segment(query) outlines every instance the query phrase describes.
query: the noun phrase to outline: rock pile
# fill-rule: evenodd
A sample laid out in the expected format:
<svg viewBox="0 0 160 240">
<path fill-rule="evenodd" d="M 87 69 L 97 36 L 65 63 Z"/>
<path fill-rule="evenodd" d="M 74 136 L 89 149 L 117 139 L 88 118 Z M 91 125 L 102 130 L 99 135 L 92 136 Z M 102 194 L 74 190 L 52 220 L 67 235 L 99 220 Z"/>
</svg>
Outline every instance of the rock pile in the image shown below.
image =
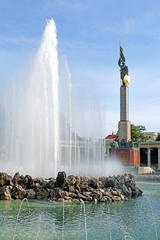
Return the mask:
<svg viewBox="0 0 160 240">
<path fill-rule="evenodd" d="M 104 202 L 124 201 L 130 198 L 137 197 L 142 195 L 142 191 L 136 186 L 134 178 L 131 174 L 127 174 L 109 177 L 102 177 L 98 178 L 88 177 L 80 177 L 71 175 L 67 176 L 65 172 L 59 172 L 56 179 L 52 178 L 47 179 L 39 178 L 33 178 L 28 175 L 24 176 L 17 173 L 12 177 L 6 173 L 0 172 L 0 200 L 23 199 L 23 198 L 34 199 L 38 199 L 54 201 L 62 201 L 78 203 L 82 201 L 89 202 L 93 201 Z"/>
</svg>

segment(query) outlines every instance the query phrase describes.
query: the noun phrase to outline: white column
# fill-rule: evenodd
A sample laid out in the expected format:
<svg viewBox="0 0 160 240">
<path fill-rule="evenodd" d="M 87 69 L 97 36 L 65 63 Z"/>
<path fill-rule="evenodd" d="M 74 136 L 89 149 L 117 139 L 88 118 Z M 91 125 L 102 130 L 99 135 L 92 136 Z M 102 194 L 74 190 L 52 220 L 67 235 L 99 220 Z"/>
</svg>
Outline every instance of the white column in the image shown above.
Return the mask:
<svg viewBox="0 0 160 240">
<path fill-rule="evenodd" d="M 160 148 L 158 148 L 158 169 L 160 169 Z"/>
<path fill-rule="evenodd" d="M 148 148 L 147 157 L 147 166 L 150 167 L 151 167 L 151 150 L 152 149 Z"/>
</svg>

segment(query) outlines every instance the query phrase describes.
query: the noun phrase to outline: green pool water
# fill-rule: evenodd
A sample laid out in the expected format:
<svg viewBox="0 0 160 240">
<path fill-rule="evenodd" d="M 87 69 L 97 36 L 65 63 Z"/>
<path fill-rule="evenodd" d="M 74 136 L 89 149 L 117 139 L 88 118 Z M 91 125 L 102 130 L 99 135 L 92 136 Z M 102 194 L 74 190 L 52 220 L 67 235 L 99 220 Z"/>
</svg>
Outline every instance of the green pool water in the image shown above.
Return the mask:
<svg viewBox="0 0 160 240">
<path fill-rule="evenodd" d="M 60 203 L 52 203 L 40 201 L 29 201 L 28 204 L 25 200 L 21 206 L 21 201 L 0 201 L 0 240 L 78 240 L 104 240 L 102 239 L 111 240 L 129 240 L 133 239 L 138 240 L 155 240 L 160 239 L 160 183 L 150 182 L 137 183 L 143 191 L 143 196 L 124 203 L 115 203 L 111 205 L 103 204 L 85 204 L 85 212 L 83 205 L 64 204 Z"/>
</svg>

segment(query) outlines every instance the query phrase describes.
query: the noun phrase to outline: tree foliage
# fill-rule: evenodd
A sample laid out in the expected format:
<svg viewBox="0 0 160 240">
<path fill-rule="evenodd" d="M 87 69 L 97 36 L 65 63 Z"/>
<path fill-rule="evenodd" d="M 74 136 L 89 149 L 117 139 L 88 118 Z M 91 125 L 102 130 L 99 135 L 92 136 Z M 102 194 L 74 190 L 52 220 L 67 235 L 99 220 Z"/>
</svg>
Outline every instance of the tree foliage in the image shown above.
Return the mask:
<svg viewBox="0 0 160 240">
<path fill-rule="evenodd" d="M 156 141 L 160 141 L 160 133 L 158 133 L 158 137 L 157 135 Z"/>
<path fill-rule="evenodd" d="M 143 141 L 146 141 L 148 138 L 145 136 L 144 131 L 146 130 L 145 126 L 139 125 L 137 125 L 131 124 L 131 137 L 132 141 L 139 143 Z"/>
</svg>

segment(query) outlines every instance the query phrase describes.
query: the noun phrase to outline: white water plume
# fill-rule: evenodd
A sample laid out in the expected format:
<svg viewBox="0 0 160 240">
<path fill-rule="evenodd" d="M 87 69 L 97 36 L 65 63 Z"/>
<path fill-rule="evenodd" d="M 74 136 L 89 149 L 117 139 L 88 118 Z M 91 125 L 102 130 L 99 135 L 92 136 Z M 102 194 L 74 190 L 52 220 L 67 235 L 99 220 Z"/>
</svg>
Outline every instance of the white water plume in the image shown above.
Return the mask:
<svg viewBox="0 0 160 240">
<path fill-rule="evenodd" d="M 52 19 L 47 22 L 43 35 L 40 46 L 35 57 L 32 70 L 25 86 L 16 86 L 14 93 L 8 103 L 5 112 L 10 111 L 10 115 L 6 114 L 6 120 L 7 120 L 5 128 L 6 133 L 5 136 L 5 156 L 7 163 L 2 164 L 2 168 L 4 164 L 4 170 L 13 171 L 19 171 L 35 175 L 43 176 L 50 175 L 56 175 L 57 173 L 59 158 L 59 81 L 58 64 L 57 43 L 56 28 L 54 20 Z"/>
<path fill-rule="evenodd" d="M 2 125 L 3 130 L 0 137 L 0 169 L 8 172 L 12 174 L 16 171 L 26 174 L 30 174 L 34 176 L 56 176 L 58 171 L 63 170 L 68 174 L 89 175 L 98 175 L 103 173 L 97 169 L 102 169 L 105 161 L 104 156 L 104 141 L 101 139 L 93 139 L 94 134 L 89 130 L 91 125 L 93 131 L 102 127 L 104 119 L 100 112 L 95 111 L 94 118 L 96 120 L 96 126 L 94 126 L 93 117 L 93 112 L 88 111 L 91 121 L 86 120 L 84 113 L 79 108 L 76 104 L 73 111 L 72 87 L 71 74 L 66 60 L 64 61 L 63 68 L 64 74 L 60 74 L 58 58 L 56 28 L 54 20 L 52 19 L 47 22 L 39 48 L 34 59 L 32 70 L 28 77 L 20 82 L 15 81 L 13 87 L 9 86 L 9 90 L 6 93 L 2 103 L 0 119 L 0 126 Z M 80 133 L 80 129 L 83 129 L 83 133 Z"/>
<path fill-rule="evenodd" d="M 51 19 L 47 24 L 44 32 L 41 44 L 36 57 L 31 78 L 30 85 L 29 89 L 27 93 L 28 107 L 31 111 L 29 122 L 31 123 L 29 135 L 25 142 L 29 143 L 31 140 L 31 144 L 30 148 L 31 152 L 30 159 L 37 162 L 36 166 L 41 165 L 40 168 L 44 171 L 40 174 L 48 173 L 56 175 L 58 167 L 59 155 L 59 81 L 58 64 L 57 43 L 56 28 L 54 20 Z"/>
</svg>

